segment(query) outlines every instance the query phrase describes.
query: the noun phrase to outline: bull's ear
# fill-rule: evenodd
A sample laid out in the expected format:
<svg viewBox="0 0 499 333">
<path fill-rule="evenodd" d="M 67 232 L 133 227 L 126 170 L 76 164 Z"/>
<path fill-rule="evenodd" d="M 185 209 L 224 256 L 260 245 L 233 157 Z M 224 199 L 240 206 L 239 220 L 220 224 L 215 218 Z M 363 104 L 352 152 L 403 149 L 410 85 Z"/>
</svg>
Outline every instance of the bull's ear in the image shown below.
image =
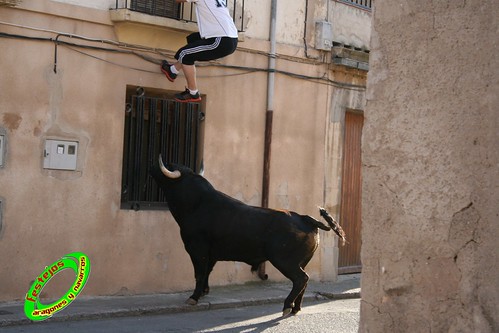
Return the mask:
<svg viewBox="0 0 499 333">
<path fill-rule="evenodd" d="M 163 163 L 163 161 L 160 153 L 159 158 L 159 163 L 160 169 L 164 175 L 168 178 L 172 179 L 176 179 L 180 177 L 181 176 L 181 172 L 177 170 L 173 171 L 168 170 Z"/>
</svg>

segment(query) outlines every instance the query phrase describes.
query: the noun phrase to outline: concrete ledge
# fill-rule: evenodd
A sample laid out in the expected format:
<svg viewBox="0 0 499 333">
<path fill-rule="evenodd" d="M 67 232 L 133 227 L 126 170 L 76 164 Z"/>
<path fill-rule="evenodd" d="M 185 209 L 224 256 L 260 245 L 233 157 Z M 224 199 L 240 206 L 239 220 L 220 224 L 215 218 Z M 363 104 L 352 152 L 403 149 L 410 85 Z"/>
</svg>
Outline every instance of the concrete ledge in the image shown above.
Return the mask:
<svg viewBox="0 0 499 333">
<path fill-rule="evenodd" d="M 72 19 L 80 21 L 86 21 L 106 25 L 111 25 L 112 23 L 109 18 L 109 14 L 104 10 L 85 7 L 45 0 L 38 0 L 34 1 L 20 1 L 14 8 L 16 9 L 30 11 L 46 15 L 50 15 Z"/>
<path fill-rule="evenodd" d="M 154 26 L 161 29 L 170 30 L 180 31 L 190 33 L 197 31 L 197 25 L 196 23 L 162 17 L 149 15 L 147 14 L 129 10 L 130 9 L 113 9 L 109 11 L 110 15 L 110 18 L 113 23 L 132 23 L 142 25 Z"/>
</svg>

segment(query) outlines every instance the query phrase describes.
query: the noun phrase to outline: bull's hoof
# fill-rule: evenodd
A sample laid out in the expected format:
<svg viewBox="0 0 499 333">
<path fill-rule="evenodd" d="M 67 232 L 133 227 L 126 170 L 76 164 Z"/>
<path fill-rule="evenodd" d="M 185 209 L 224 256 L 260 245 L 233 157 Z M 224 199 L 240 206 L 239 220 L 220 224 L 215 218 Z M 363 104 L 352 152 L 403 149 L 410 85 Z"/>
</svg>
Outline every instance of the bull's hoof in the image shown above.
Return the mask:
<svg viewBox="0 0 499 333">
<path fill-rule="evenodd" d="M 292 312 L 292 308 L 287 308 L 283 310 L 283 314 L 282 317 L 287 317 Z"/>
<path fill-rule="evenodd" d="M 194 300 L 193 298 L 189 298 L 185 303 L 189 305 L 197 305 L 198 301 Z"/>
</svg>

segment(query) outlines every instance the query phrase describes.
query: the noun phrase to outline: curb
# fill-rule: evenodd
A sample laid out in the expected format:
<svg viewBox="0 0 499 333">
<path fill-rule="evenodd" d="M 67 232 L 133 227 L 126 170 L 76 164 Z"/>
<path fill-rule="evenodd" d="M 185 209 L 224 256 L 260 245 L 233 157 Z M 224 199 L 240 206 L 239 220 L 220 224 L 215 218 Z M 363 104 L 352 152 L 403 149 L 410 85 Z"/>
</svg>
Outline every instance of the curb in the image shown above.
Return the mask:
<svg viewBox="0 0 499 333">
<path fill-rule="evenodd" d="M 203 311 L 223 309 L 238 307 L 253 306 L 269 304 L 283 303 L 286 297 L 270 297 L 272 298 L 213 302 L 201 302 L 194 306 L 182 304 L 183 305 L 171 305 L 147 307 L 141 307 L 117 310 L 109 310 L 104 312 L 86 313 L 66 313 L 62 312 L 55 317 L 48 319 L 51 322 L 61 322 L 115 318 L 124 317 L 131 317 L 147 315 L 156 315 Z M 360 298 L 360 292 L 335 293 L 317 292 L 312 292 L 304 294 L 304 302 L 309 301 L 324 300 L 328 299 L 332 300 Z M 29 325 L 35 323 L 27 318 L 22 319 L 8 319 L 0 320 L 0 327 Z"/>
<path fill-rule="evenodd" d="M 317 297 L 317 299 L 321 299 L 319 297 L 327 299 L 335 300 L 348 299 L 354 299 L 361 298 L 361 295 L 360 290 L 359 292 L 355 292 L 337 293 L 339 294 L 332 293 L 318 292 L 316 293 Z"/>
</svg>

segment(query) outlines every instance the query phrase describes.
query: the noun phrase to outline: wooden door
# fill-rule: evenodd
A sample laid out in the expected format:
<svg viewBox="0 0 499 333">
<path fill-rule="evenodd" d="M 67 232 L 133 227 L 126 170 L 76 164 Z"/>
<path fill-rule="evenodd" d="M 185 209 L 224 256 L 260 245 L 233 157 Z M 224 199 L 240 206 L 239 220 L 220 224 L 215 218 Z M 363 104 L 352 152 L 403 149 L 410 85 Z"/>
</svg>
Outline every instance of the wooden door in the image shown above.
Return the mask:
<svg viewBox="0 0 499 333">
<path fill-rule="evenodd" d="M 340 223 L 346 234 L 347 244 L 339 247 L 339 274 L 357 273 L 361 271 L 360 248 L 361 250 L 361 146 L 362 130 L 364 118 L 362 112 L 356 111 L 347 111 L 345 117 L 345 126 L 343 156 L 341 200 L 340 217 Z"/>
</svg>

